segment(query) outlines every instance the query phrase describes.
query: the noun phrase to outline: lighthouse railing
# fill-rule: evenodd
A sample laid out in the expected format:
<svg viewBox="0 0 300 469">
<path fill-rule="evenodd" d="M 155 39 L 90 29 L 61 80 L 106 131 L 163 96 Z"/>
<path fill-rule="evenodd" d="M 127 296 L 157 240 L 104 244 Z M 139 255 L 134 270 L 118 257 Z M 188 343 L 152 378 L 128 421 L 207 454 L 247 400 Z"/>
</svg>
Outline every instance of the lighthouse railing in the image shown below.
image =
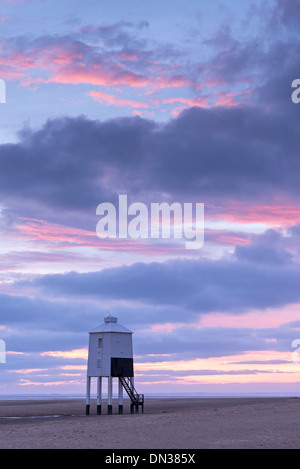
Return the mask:
<svg viewBox="0 0 300 469">
<path fill-rule="evenodd" d="M 143 408 L 144 400 L 144 394 L 139 394 L 134 387 L 130 378 L 123 377 L 119 377 L 119 379 L 127 393 L 131 400 L 132 405 L 139 406 L 137 405 L 142 405 L 142 409 Z"/>
</svg>

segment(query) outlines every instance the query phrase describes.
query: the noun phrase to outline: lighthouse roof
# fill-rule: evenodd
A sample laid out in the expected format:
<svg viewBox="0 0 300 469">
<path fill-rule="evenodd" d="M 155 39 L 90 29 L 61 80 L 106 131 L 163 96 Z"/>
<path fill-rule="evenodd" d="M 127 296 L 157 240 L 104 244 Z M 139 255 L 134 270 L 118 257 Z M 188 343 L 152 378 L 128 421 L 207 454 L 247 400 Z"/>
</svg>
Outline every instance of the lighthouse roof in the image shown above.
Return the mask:
<svg viewBox="0 0 300 469">
<path fill-rule="evenodd" d="M 132 335 L 132 331 L 131 331 L 120 324 L 118 322 L 118 318 L 110 315 L 106 317 L 105 316 L 104 323 L 100 325 L 91 331 L 91 333 L 104 332 L 112 332 L 127 333 L 131 333 Z"/>
</svg>

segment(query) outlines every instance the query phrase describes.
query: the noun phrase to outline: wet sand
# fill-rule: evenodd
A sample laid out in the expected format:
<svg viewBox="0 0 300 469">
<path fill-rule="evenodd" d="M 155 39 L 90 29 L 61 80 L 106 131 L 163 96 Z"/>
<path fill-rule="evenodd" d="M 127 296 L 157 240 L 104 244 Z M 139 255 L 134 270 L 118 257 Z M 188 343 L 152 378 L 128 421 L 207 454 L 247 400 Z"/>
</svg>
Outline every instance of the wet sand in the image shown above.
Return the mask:
<svg viewBox="0 0 300 469">
<path fill-rule="evenodd" d="M 0 449 L 7 449 L 131 449 L 224 449 L 256 448 L 267 449 L 276 448 L 299 449 L 300 445 L 299 419 L 300 415 L 300 398 L 188 398 L 154 399 L 145 399 L 144 413 L 130 414 L 130 400 L 124 400 L 124 415 L 118 415 L 118 403 L 114 400 L 113 415 L 107 415 L 107 406 L 104 400 L 102 407 L 102 415 L 96 415 L 96 402 L 91 400 L 90 416 L 85 416 L 85 401 L 81 399 L 62 399 L 27 401 L 0 401 Z"/>
</svg>

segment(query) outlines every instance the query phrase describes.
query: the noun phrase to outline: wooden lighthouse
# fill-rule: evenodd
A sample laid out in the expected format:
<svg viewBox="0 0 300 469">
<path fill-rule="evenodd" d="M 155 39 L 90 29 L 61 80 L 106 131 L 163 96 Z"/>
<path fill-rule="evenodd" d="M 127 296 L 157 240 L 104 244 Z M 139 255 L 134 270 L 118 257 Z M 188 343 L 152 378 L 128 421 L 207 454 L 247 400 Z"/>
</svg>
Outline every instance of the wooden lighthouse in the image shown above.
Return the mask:
<svg viewBox="0 0 300 469">
<path fill-rule="evenodd" d="M 119 413 L 123 414 L 123 388 L 125 389 L 131 401 L 131 412 L 138 411 L 140 404 L 143 412 L 144 404 L 144 395 L 137 393 L 134 387 L 134 372 L 133 361 L 132 332 L 120 324 L 116 317 L 110 315 L 104 318 L 104 323 L 89 333 L 89 345 L 87 375 L 86 400 L 86 415 L 89 415 L 90 409 L 90 401 L 91 377 L 97 377 L 97 414 L 101 415 L 102 395 L 102 382 L 104 377 L 107 378 L 108 386 L 108 414 L 112 414 L 112 400 L 113 378 L 118 378 L 119 406 Z"/>
</svg>

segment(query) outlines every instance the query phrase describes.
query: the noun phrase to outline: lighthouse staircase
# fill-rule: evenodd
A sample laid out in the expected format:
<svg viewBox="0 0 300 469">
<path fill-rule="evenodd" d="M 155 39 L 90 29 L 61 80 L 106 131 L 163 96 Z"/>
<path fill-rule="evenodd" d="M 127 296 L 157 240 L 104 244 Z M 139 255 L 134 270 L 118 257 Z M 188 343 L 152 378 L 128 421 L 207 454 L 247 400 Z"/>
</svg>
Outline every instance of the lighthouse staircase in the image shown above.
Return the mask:
<svg viewBox="0 0 300 469">
<path fill-rule="evenodd" d="M 131 413 L 134 413 L 134 409 L 135 407 L 137 414 L 139 411 L 139 406 L 143 407 L 142 408 L 142 414 L 144 411 L 144 394 L 138 394 L 132 383 L 131 378 L 125 377 L 119 377 L 119 379 L 122 385 L 126 391 L 131 401 Z"/>
</svg>

